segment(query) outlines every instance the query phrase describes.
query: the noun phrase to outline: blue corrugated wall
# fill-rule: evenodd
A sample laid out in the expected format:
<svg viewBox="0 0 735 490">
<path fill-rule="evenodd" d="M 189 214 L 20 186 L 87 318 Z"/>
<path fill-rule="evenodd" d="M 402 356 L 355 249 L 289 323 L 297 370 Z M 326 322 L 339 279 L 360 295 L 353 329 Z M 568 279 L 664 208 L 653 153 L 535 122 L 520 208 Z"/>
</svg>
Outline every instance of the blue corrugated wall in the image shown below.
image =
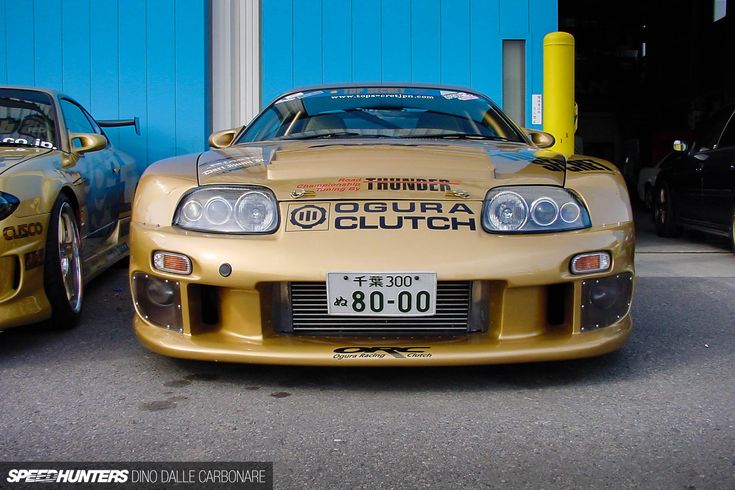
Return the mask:
<svg viewBox="0 0 735 490">
<path fill-rule="evenodd" d="M 488 95 L 498 103 L 502 103 L 502 40 L 507 39 L 526 39 L 527 121 L 531 121 L 531 93 L 542 93 L 542 43 L 544 34 L 557 30 L 558 18 L 558 0 L 262 0 L 262 100 L 264 105 L 280 93 L 294 87 L 313 84 L 358 81 L 405 81 L 439 83 L 469 86 Z"/>
<path fill-rule="evenodd" d="M 0 0 L 0 84 L 41 86 L 61 90 L 79 101 L 98 119 L 140 116 L 142 135 L 138 137 L 131 128 L 107 131 L 113 142 L 139 160 L 141 167 L 158 159 L 203 149 L 209 130 L 209 2 L 205 0 Z"/>
</svg>

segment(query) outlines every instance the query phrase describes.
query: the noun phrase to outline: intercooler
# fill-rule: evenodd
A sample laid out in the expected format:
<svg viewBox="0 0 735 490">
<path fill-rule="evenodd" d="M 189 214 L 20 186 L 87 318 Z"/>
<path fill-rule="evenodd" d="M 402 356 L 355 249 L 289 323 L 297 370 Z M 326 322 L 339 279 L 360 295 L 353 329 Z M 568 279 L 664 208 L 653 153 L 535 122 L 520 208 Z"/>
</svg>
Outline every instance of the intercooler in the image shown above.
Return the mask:
<svg viewBox="0 0 735 490">
<path fill-rule="evenodd" d="M 475 284 L 469 281 L 439 281 L 437 285 L 436 314 L 432 316 L 414 317 L 338 316 L 328 315 L 326 283 L 320 282 L 301 282 L 283 283 L 281 290 L 281 313 L 276 330 L 281 332 L 299 335 L 334 335 L 358 337 L 368 336 L 458 335 L 485 330 L 487 326 L 487 301 L 479 282 Z"/>
</svg>

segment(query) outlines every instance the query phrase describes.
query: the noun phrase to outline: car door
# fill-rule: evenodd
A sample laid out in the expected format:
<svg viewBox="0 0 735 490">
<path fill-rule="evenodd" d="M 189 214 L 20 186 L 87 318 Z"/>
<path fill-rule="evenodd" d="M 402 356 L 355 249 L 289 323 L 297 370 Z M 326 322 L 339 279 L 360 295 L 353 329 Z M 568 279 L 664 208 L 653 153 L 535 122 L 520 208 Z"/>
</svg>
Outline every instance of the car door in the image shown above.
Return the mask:
<svg viewBox="0 0 735 490">
<path fill-rule="evenodd" d="M 701 161 L 702 155 L 698 152 L 691 152 L 689 153 L 677 153 L 672 156 L 672 161 L 670 165 L 670 173 L 669 180 L 675 216 L 679 219 L 692 220 L 698 219 L 701 200 Z"/>
<path fill-rule="evenodd" d="M 113 231 L 119 217 L 122 187 L 120 175 L 120 164 L 110 144 L 105 148 L 97 151 L 85 153 L 78 158 L 75 167 L 83 180 L 85 196 L 82 227 L 85 245 L 83 253 L 85 257 L 91 255 Z M 89 133 L 104 134 L 83 108 L 71 99 L 61 98 L 60 103 L 67 130 L 72 133 Z M 74 146 L 77 142 L 71 140 L 70 145 Z"/>
<path fill-rule="evenodd" d="M 709 154 L 709 158 L 703 163 L 702 178 L 702 188 L 703 212 L 707 221 L 711 224 L 726 231 L 731 222 L 733 209 L 733 187 L 735 183 L 735 117 L 732 113 L 715 147 Z"/>
<path fill-rule="evenodd" d="M 690 151 L 684 156 L 677 166 L 675 174 L 674 194 L 675 212 L 678 217 L 685 220 L 695 221 L 699 223 L 710 223 L 712 219 L 705 207 L 703 195 L 703 178 L 705 166 L 716 158 L 716 147 L 725 124 L 729 119 L 732 111 L 727 109 L 718 111 L 714 116 L 700 126 L 696 134 L 695 140 Z"/>
</svg>

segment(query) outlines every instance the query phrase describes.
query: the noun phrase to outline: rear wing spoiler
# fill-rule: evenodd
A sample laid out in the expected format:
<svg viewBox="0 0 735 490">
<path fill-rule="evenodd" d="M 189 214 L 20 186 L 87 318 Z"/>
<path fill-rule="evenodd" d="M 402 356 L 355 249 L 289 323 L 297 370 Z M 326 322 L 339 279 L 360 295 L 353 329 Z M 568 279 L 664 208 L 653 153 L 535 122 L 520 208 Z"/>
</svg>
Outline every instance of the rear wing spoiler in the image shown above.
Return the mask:
<svg viewBox="0 0 735 490">
<path fill-rule="evenodd" d="M 96 120 L 97 124 L 101 127 L 115 127 L 134 126 L 136 134 L 139 135 L 141 134 L 139 117 L 135 117 L 131 119 L 109 120 Z"/>
</svg>

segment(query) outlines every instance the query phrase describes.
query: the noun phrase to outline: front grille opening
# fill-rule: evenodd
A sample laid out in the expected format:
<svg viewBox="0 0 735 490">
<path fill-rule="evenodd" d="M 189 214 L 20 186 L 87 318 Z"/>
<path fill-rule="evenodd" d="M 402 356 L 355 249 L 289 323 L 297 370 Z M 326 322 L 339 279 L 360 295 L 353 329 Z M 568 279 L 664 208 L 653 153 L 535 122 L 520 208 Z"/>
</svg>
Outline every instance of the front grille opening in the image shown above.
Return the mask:
<svg viewBox="0 0 735 490">
<path fill-rule="evenodd" d="M 21 281 L 21 273 L 20 260 L 19 256 L 14 256 L 13 265 L 13 275 L 12 290 L 16 291 L 19 289 Z"/>
<path fill-rule="evenodd" d="M 202 286 L 200 291 L 201 311 L 201 320 L 204 325 L 215 325 L 219 323 L 219 297 L 218 288 L 213 286 Z"/>
<path fill-rule="evenodd" d="M 566 322 L 568 297 L 570 297 L 570 285 L 565 283 L 551 285 L 547 287 L 546 302 L 547 303 L 546 312 L 547 325 L 554 327 L 564 325 Z"/>
<path fill-rule="evenodd" d="M 20 269 L 17 256 L 15 255 L 10 255 L 12 256 L 0 257 L 0 297 L 4 297 L 15 293 L 18 289 L 20 285 Z"/>
<path fill-rule="evenodd" d="M 210 331 L 219 324 L 220 320 L 219 295 L 219 290 L 216 286 L 189 284 L 187 288 L 189 308 L 189 314 L 191 333 L 194 334 Z"/>
<path fill-rule="evenodd" d="M 429 317 L 392 317 L 332 316 L 328 314 L 326 288 L 326 284 L 322 282 L 295 282 L 288 285 L 287 295 L 289 308 L 288 317 L 279 322 L 278 332 L 300 335 L 326 335 L 359 337 L 374 336 L 405 336 L 424 335 L 447 336 L 465 335 L 478 329 L 472 327 L 473 309 L 472 281 L 447 281 L 437 283 L 436 314 Z"/>
</svg>

